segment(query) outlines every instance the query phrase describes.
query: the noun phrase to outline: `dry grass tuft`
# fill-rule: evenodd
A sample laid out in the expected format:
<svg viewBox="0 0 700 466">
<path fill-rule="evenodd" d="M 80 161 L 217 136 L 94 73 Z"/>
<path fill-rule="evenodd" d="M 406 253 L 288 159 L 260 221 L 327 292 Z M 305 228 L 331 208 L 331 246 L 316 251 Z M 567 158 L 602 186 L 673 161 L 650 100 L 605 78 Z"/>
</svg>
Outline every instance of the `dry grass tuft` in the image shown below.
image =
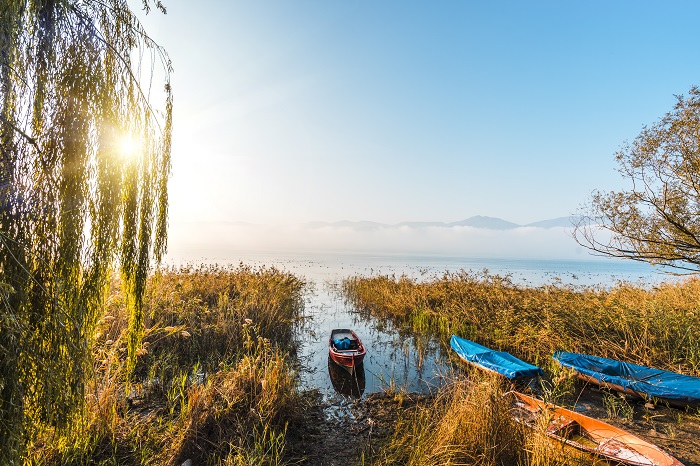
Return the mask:
<svg viewBox="0 0 700 466">
<path fill-rule="evenodd" d="M 279 462 L 283 456 L 285 423 L 297 415 L 298 398 L 295 391 L 296 381 L 285 358 L 270 347 L 269 340 L 260 338 L 250 354 L 244 356 L 234 367 L 218 371 L 206 384 L 190 386 L 187 396 L 187 407 L 181 415 L 173 436 L 171 464 L 180 464 L 189 457 L 196 464 L 205 464 L 216 459 L 230 461 L 229 457 L 250 459 L 256 456 L 255 447 L 258 442 L 267 442 L 272 435 L 279 438 L 277 447 L 263 455 L 258 460 L 269 464 L 275 461 Z"/>
</svg>

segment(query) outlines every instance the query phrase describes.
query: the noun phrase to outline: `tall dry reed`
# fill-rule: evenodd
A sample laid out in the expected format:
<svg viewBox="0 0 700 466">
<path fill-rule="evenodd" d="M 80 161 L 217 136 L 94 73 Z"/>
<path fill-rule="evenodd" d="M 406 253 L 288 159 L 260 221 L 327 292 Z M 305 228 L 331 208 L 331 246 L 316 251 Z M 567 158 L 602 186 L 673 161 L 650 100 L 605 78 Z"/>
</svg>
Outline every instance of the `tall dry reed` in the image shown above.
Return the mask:
<svg viewBox="0 0 700 466">
<path fill-rule="evenodd" d="M 145 298 L 146 330 L 131 383 L 125 383 L 126 317 L 124 299 L 116 282 L 109 291 L 93 349 L 95 364 L 87 382 L 89 392 L 85 409 L 76 413 L 69 429 L 61 430 L 46 427 L 26 460 L 29 464 L 72 464 L 177 465 L 190 458 L 196 464 L 280 464 L 284 455 L 286 424 L 296 416 L 300 396 L 296 388 L 297 381 L 288 355 L 294 348 L 292 326 L 302 317 L 304 282 L 293 275 L 270 268 L 239 267 L 235 269 L 203 267 L 162 271 L 150 278 Z"/>
</svg>

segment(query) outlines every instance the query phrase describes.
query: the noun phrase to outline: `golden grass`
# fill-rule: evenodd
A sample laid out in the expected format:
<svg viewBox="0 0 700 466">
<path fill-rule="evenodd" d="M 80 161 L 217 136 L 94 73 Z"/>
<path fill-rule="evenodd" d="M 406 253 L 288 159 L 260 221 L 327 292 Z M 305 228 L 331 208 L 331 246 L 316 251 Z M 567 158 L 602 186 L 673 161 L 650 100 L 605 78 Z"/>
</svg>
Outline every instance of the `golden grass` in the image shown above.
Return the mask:
<svg viewBox="0 0 700 466">
<path fill-rule="evenodd" d="M 188 458 L 196 464 L 281 464 L 284 453 L 286 424 L 296 416 L 300 396 L 296 388 L 297 381 L 288 356 L 294 345 L 292 327 L 302 317 L 304 281 L 275 269 L 256 269 L 240 266 L 233 270 L 209 267 L 165 271 L 153 276 L 149 282 L 146 299 L 147 328 L 139 354 L 134 380 L 128 385 L 124 383 L 126 336 L 124 301 L 119 285 L 116 281 L 109 292 L 94 349 L 95 361 L 93 373 L 89 375 L 87 405 L 75 415 L 70 428 L 59 431 L 46 426 L 26 460 L 29 464 L 179 465 Z"/>
<path fill-rule="evenodd" d="M 463 272 L 450 273 L 422 282 L 402 276 L 352 277 L 343 282 L 346 296 L 360 311 L 380 319 L 388 319 L 421 333 L 434 334 L 445 341 L 454 334 L 509 352 L 529 362 L 552 368 L 550 356 L 557 349 L 593 354 L 700 376 L 700 340 L 696 337 L 700 331 L 700 279 L 690 279 L 678 284 L 663 284 L 652 288 L 621 283 L 611 289 L 550 285 L 527 287 L 514 284 L 507 278 Z"/>
</svg>

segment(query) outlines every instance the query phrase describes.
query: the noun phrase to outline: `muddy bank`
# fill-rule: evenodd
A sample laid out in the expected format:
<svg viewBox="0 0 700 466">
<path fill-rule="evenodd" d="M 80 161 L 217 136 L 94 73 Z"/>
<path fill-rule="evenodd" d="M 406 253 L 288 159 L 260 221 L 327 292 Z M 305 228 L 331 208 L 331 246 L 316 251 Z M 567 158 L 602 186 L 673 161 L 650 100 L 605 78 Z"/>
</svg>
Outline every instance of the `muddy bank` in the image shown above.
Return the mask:
<svg viewBox="0 0 700 466">
<path fill-rule="evenodd" d="M 296 462 L 310 466 L 348 466 L 362 463 L 363 457 L 367 460 L 380 451 L 383 443 L 390 438 L 397 420 L 405 411 L 422 404 L 427 404 L 432 396 L 423 394 L 373 393 L 361 399 L 351 401 L 342 408 L 324 401 L 318 390 L 307 391 L 305 397 L 307 402 L 303 418 L 298 424 L 288 426 L 287 436 L 288 458 L 292 464 Z"/>
</svg>

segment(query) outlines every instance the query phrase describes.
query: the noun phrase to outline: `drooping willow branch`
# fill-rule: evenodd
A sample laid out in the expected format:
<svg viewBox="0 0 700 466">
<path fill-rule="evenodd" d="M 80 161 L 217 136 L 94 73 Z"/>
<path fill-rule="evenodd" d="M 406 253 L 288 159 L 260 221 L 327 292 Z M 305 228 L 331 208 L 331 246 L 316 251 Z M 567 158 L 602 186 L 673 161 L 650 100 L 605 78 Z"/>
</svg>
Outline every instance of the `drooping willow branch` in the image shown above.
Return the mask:
<svg viewBox="0 0 700 466">
<path fill-rule="evenodd" d="M 124 0 L 0 0 L 0 221 L 0 281 L 2 292 L 0 319 L 0 457 L 9 462 L 19 463 L 24 448 L 39 425 L 67 427 L 75 409 L 82 404 L 92 342 L 106 284 L 114 271 L 119 270 L 129 296 L 129 367 L 133 370 L 143 328 L 142 302 L 145 282 L 154 258 L 160 259 L 165 249 L 172 121 L 172 93 L 168 78 L 172 68 L 166 53 L 146 33 Z M 143 90 L 156 78 L 163 80 L 163 95 L 154 103 Z M 139 150 L 133 157 L 120 153 L 120 140 L 128 137 L 140 142 Z M 150 76 L 141 76 L 143 50 L 151 50 Z M 143 0 L 147 10 L 152 3 L 164 13 L 161 1 Z M 156 64 L 160 66 L 157 78 L 153 73 Z"/>
</svg>

